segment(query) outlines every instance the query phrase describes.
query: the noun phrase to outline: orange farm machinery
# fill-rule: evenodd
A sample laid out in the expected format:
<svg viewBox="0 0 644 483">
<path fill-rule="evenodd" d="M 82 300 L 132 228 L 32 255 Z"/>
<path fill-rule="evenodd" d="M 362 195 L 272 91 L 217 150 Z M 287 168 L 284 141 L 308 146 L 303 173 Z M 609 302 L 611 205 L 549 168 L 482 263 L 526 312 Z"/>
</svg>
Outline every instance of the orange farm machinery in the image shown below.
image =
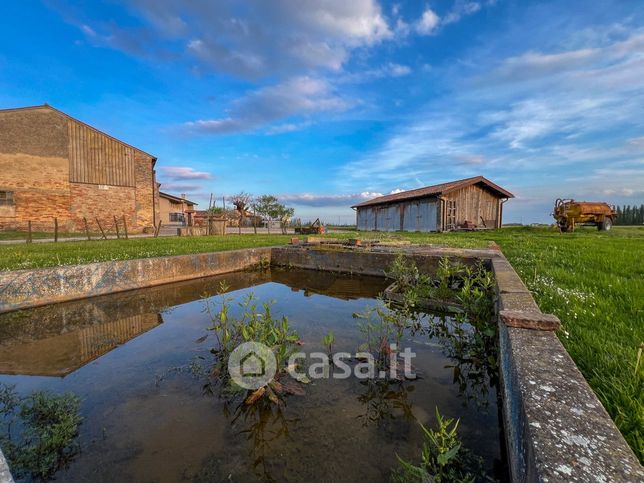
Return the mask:
<svg viewBox="0 0 644 483">
<path fill-rule="evenodd" d="M 616 218 L 617 214 L 614 207 L 604 202 L 580 202 L 570 199 L 557 199 L 555 203 L 553 214 L 557 224 L 562 232 L 573 232 L 576 225 L 594 225 L 600 230 L 610 230 Z"/>
</svg>

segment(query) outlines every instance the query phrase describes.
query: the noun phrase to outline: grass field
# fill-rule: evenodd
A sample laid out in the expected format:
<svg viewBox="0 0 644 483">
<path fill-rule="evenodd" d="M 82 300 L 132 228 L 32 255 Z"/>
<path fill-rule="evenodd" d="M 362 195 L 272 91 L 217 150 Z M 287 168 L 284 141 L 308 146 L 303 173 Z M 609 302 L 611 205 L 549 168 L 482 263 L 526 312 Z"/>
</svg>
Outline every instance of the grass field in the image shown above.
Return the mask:
<svg viewBox="0 0 644 483">
<path fill-rule="evenodd" d="M 594 229 L 581 229 L 573 234 L 560 234 L 552 229 L 519 227 L 494 231 L 433 234 L 406 233 L 392 235 L 416 242 L 463 247 L 486 247 L 493 241 L 498 244 L 534 295 L 543 312 L 556 314 L 562 321 L 562 328 L 558 333 L 562 342 L 640 459 L 644 462 L 644 359 L 636 373 L 637 350 L 644 341 L 644 227 L 615 227 L 611 232 L 599 232 Z M 230 235 L 225 237 L 167 238 L 9 245 L 0 245 L 0 270 L 5 270 L 110 260 L 193 253 L 282 244 L 289 239 L 289 235 Z M 388 235 L 345 232 L 331 236 L 382 238 Z"/>
</svg>

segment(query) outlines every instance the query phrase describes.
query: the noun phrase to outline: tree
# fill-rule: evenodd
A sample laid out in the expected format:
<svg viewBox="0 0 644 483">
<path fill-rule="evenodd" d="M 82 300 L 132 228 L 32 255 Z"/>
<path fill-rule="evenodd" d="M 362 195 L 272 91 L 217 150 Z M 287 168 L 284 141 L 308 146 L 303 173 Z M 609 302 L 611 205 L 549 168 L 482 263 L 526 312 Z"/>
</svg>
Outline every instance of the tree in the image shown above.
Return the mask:
<svg viewBox="0 0 644 483">
<path fill-rule="evenodd" d="M 239 234 L 241 234 L 241 228 L 243 220 L 250 203 L 252 199 L 251 195 L 242 191 L 239 193 L 230 197 L 230 201 L 233 205 L 239 216 Z"/>
<path fill-rule="evenodd" d="M 289 220 L 294 214 L 294 208 L 287 207 L 279 202 L 279 201 L 274 195 L 262 195 L 257 197 L 252 205 L 255 212 L 260 216 L 268 220 L 268 231 L 270 234 L 270 220 L 279 220 L 282 233 L 286 233 L 286 226 Z"/>
<path fill-rule="evenodd" d="M 268 220 L 268 231 L 270 234 L 270 221 L 276 212 L 276 207 L 279 203 L 276 197 L 271 195 L 261 195 L 256 198 L 253 204 L 253 208 L 257 215 L 258 215 L 264 219 Z"/>
<path fill-rule="evenodd" d="M 279 203 L 275 208 L 274 217 L 280 220 L 280 227 L 283 234 L 286 234 L 286 228 L 289 221 L 293 216 L 295 211 L 293 207 L 287 207 Z"/>
</svg>

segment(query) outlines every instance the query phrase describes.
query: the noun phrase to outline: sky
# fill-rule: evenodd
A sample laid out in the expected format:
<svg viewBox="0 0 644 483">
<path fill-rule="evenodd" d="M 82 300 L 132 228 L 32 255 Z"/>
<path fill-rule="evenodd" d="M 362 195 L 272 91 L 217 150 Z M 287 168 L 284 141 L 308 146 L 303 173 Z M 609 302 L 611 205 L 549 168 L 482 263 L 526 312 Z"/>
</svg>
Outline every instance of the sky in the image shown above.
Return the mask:
<svg viewBox="0 0 644 483">
<path fill-rule="evenodd" d="M 0 108 L 49 104 L 157 157 L 157 176 L 163 191 L 186 195 L 206 209 L 212 192 L 217 200 L 242 191 L 256 195 L 271 193 L 296 210 L 296 217 L 348 224 L 356 221 L 351 205 L 376 196 L 481 174 L 516 195 L 504 207 L 504 223 L 550 222 L 553 202 L 559 197 L 633 204 L 644 204 L 644 11 L 641 1 L 606 1 L 448 0 L 393 2 L 370 0 L 111 0 L 20 0 L 0 5 Z"/>
</svg>

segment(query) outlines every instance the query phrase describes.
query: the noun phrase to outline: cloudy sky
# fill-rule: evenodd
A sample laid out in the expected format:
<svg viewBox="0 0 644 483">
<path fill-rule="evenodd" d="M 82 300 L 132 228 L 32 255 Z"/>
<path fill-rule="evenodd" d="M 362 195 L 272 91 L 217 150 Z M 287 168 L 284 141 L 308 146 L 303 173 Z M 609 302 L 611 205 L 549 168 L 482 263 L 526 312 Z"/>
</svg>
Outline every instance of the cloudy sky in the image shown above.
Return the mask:
<svg viewBox="0 0 644 483">
<path fill-rule="evenodd" d="M 241 191 L 279 195 L 303 217 L 345 222 L 355 219 L 349 205 L 371 196 L 482 174 L 517 195 L 506 205 L 505 222 L 545 222 L 557 196 L 634 204 L 644 203 L 644 9 L 639 1 L 606 1 L 446 0 L 395 2 L 368 0 L 105 0 L 23 0 L 2 3 L 0 19 L 0 108 L 48 103 L 158 157 L 158 176 L 166 192 L 185 194 L 206 206 L 210 192 L 218 198 Z"/>
</svg>

